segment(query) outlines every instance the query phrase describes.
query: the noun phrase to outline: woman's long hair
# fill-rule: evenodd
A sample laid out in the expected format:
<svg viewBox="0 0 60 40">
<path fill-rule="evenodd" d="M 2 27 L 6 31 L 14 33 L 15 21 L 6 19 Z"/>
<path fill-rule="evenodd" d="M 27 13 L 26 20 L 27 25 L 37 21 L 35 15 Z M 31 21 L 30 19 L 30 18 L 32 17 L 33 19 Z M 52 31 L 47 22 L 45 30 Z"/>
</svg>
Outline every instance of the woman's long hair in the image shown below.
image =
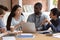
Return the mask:
<svg viewBox="0 0 60 40">
<path fill-rule="evenodd" d="M 19 5 L 15 5 L 12 9 L 12 10 L 9 16 L 8 16 L 6 28 L 8 29 L 6 30 L 10 30 L 10 29 L 12 18 L 13 17 L 15 16 L 15 10 L 16 12 L 17 8 L 21 7 L 20 8 L 22 7 Z M 22 12 L 21 15 L 23 15 Z"/>
</svg>

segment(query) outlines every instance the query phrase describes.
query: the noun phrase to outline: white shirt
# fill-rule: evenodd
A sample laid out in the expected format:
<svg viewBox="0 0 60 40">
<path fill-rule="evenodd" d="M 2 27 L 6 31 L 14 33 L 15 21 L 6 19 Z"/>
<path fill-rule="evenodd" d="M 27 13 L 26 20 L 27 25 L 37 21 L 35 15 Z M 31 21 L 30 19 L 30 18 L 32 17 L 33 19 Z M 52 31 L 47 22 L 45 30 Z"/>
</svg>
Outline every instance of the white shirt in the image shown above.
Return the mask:
<svg viewBox="0 0 60 40">
<path fill-rule="evenodd" d="M 6 28 L 6 27 L 3 21 L 2 20 L 1 18 L 0 21 L 0 28 Z"/>
<path fill-rule="evenodd" d="M 22 14 L 18 20 L 15 20 L 15 18 L 12 18 L 11 24 L 11 28 L 13 25 L 14 27 L 21 22 L 25 20 L 23 19 L 25 19 L 23 15 Z M 18 29 L 17 28 L 17 30 L 18 30 Z"/>
</svg>

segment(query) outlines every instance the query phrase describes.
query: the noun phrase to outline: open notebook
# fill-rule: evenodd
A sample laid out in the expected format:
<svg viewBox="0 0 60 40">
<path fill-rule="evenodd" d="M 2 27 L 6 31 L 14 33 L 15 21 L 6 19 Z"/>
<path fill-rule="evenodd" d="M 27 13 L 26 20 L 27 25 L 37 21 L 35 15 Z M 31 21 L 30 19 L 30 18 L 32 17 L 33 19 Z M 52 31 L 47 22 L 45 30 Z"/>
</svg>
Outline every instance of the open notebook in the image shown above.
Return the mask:
<svg viewBox="0 0 60 40">
<path fill-rule="evenodd" d="M 36 36 L 30 33 L 24 33 L 16 36 L 18 38 L 34 38 Z"/>
</svg>

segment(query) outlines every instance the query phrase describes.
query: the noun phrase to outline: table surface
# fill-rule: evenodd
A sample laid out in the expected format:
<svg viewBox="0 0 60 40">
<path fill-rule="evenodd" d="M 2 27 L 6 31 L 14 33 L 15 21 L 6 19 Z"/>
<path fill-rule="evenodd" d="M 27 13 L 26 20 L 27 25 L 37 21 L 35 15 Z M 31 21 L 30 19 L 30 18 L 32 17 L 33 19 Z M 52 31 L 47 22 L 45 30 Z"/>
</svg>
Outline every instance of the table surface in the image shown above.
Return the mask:
<svg viewBox="0 0 60 40">
<path fill-rule="evenodd" d="M 46 36 L 46 34 L 42 34 L 34 33 L 32 34 L 36 37 L 32 38 L 16 38 L 16 40 L 60 40 L 60 38 L 55 38 L 51 36 Z M 1 40 L 1 37 L 0 39 Z"/>
<path fill-rule="evenodd" d="M 55 38 L 51 36 L 47 36 L 44 34 L 33 34 L 36 36 L 33 38 L 16 38 L 16 40 L 60 40 L 60 38 Z"/>
</svg>

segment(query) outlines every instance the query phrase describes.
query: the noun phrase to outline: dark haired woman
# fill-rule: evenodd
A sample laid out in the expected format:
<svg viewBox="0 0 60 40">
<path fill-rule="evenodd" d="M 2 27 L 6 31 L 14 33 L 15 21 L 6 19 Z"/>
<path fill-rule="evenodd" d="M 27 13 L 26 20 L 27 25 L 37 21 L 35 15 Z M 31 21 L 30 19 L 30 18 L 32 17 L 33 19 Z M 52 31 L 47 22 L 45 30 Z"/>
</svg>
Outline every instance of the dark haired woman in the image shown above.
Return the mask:
<svg viewBox="0 0 60 40">
<path fill-rule="evenodd" d="M 21 6 L 17 5 L 15 5 L 12 9 L 12 10 L 8 18 L 6 28 L 7 26 L 7 30 L 19 30 L 21 29 L 21 26 L 24 22 L 24 15 L 22 14 L 22 10 Z M 13 28 L 14 29 L 12 29 L 12 28 Z"/>
</svg>

